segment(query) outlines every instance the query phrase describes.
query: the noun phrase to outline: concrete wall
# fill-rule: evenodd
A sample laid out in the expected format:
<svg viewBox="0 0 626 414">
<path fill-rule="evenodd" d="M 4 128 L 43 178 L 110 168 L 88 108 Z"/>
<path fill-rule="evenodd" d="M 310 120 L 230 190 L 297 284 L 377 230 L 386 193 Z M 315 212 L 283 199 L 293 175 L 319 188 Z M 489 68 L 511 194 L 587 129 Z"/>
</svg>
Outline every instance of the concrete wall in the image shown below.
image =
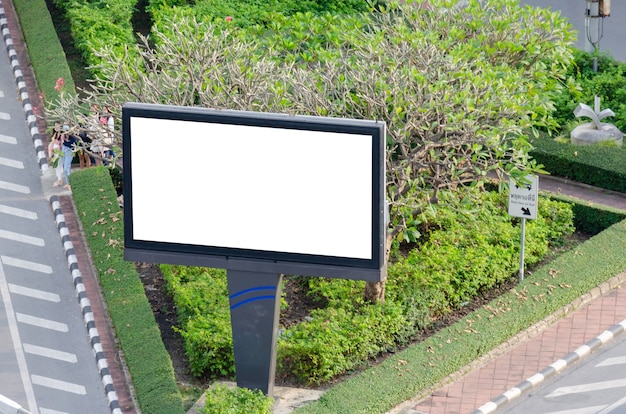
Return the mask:
<svg viewBox="0 0 626 414">
<path fill-rule="evenodd" d="M 611 13 L 609 17 L 594 19 L 599 21 L 599 26 L 601 30 L 603 26 L 603 36 L 600 42 L 600 51 L 607 52 L 611 54 L 615 59 L 626 62 L 626 1 L 622 0 L 611 0 Z M 569 19 L 575 30 L 578 30 L 578 40 L 575 46 L 582 50 L 587 50 L 585 44 L 585 12 L 587 8 L 587 0 L 520 0 L 520 4 L 527 4 L 532 6 L 549 8 L 555 11 L 560 11 L 563 16 Z"/>
</svg>

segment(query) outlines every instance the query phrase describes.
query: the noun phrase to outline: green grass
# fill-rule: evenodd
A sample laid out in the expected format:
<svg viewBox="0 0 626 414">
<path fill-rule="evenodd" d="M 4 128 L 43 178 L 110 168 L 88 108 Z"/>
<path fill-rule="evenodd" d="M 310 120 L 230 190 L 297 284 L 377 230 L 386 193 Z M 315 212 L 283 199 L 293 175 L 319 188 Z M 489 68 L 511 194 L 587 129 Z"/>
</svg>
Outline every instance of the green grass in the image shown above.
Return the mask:
<svg viewBox="0 0 626 414">
<path fill-rule="evenodd" d="M 133 263 L 123 260 L 123 233 L 122 212 L 117 201 L 117 196 L 107 168 L 101 166 L 74 172 L 70 177 L 74 201 L 83 226 L 112 323 L 123 352 L 141 410 L 145 413 L 156 414 L 176 414 L 183 413 L 182 398 L 176 382 L 171 360 L 164 345 L 150 305 L 144 291 L 142 283 Z"/>
</svg>

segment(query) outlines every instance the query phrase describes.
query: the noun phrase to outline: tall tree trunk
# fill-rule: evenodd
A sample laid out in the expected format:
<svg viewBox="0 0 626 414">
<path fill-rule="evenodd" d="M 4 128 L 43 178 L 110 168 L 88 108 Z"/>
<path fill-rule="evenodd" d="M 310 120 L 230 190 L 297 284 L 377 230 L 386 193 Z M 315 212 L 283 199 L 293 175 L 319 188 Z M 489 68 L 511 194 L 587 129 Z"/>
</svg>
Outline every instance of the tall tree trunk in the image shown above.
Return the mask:
<svg viewBox="0 0 626 414">
<path fill-rule="evenodd" d="M 383 277 L 380 282 L 366 282 L 364 293 L 364 299 L 368 302 L 373 304 L 378 303 L 384 302 L 385 298 L 385 286 L 387 275 L 387 263 L 388 265 L 393 236 L 389 231 L 386 236 L 385 259 L 385 264 Z"/>
</svg>

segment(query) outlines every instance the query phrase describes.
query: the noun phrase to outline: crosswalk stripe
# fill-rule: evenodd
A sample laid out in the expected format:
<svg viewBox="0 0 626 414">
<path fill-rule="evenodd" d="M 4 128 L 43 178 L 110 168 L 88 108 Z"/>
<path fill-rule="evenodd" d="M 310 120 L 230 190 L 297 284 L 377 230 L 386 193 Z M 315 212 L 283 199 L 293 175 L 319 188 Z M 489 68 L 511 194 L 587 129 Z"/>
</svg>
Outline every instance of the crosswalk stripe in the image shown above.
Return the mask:
<svg viewBox="0 0 626 414">
<path fill-rule="evenodd" d="M 0 204 L 0 213 L 11 215 L 18 217 L 23 218 L 34 220 L 38 219 L 37 213 L 28 210 L 17 208 L 12 207 L 5 205 Z"/>
<path fill-rule="evenodd" d="M 69 330 L 68 325 L 63 323 L 50 320 L 20 313 L 16 312 L 16 317 L 17 321 L 22 323 L 47 329 L 54 330 L 60 332 L 68 332 Z"/>
<path fill-rule="evenodd" d="M 560 387 L 555 390 L 551 393 L 546 396 L 546 398 L 556 397 L 565 395 L 592 391 L 596 391 L 613 388 L 626 387 L 626 379 L 620 379 L 618 380 L 614 380 L 583 384 L 572 386 L 564 387 Z"/>
<path fill-rule="evenodd" d="M 0 230 L 0 238 L 16 241 L 37 246 L 45 246 L 45 241 L 41 238 L 29 236 L 19 233 L 9 231 L 5 230 Z"/>
<path fill-rule="evenodd" d="M 26 287 L 9 283 L 8 286 L 11 293 L 47 301 L 56 303 L 60 302 L 60 296 L 57 294 L 36 289 Z"/>
<path fill-rule="evenodd" d="M 623 357 L 616 357 L 608 358 L 603 361 L 597 365 L 596 366 L 596 367 L 609 366 L 622 364 L 626 364 L 626 356 L 621 356 Z"/>
<path fill-rule="evenodd" d="M 10 120 L 11 118 L 10 114 L 9 114 L 5 112 L 0 112 L 0 119 L 3 120 Z"/>
<path fill-rule="evenodd" d="M 32 374 L 31 377 L 32 383 L 38 385 L 59 390 L 76 394 L 82 395 L 86 395 L 86 390 L 83 386 L 76 384 L 59 380 Z"/>
<path fill-rule="evenodd" d="M 0 261 L 6 265 L 25 269 L 48 274 L 52 274 L 52 268 L 49 266 L 33 262 L 15 258 L 7 256 L 0 256 Z"/>
<path fill-rule="evenodd" d="M 26 186 L 16 184 L 4 181 L 0 181 L 0 189 L 4 189 L 7 190 L 21 193 L 26 194 L 30 194 L 30 188 Z"/>
<path fill-rule="evenodd" d="M 21 169 L 25 168 L 23 162 L 7 158 L 1 157 L 0 158 L 0 165 L 4 165 L 10 167 Z"/>
<path fill-rule="evenodd" d="M 0 134 L 0 142 L 10 144 L 17 144 L 17 140 L 16 138 L 12 136 L 8 136 Z"/>
<path fill-rule="evenodd" d="M 25 352 L 31 354 L 49 358 L 71 363 L 77 363 L 77 358 L 75 354 L 65 352 L 49 348 L 32 345 L 27 343 L 23 343 L 23 347 Z"/>
</svg>

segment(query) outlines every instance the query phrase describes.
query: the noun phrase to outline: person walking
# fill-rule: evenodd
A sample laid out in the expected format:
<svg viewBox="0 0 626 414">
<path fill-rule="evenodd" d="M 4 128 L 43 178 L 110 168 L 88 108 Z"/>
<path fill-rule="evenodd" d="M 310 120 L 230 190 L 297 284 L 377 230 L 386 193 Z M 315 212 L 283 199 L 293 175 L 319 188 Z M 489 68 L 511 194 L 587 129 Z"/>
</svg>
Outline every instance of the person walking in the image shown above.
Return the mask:
<svg viewBox="0 0 626 414">
<path fill-rule="evenodd" d="M 69 176 L 71 172 L 71 166 L 74 154 L 77 149 L 78 141 L 76 137 L 69 132 L 69 126 L 65 124 L 62 128 L 63 134 L 62 150 L 63 156 L 63 170 L 66 184 L 63 188 L 71 189 L 69 182 Z"/>
<path fill-rule="evenodd" d="M 53 185 L 55 187 L 62 185 L 64 181 L 64 159 L 62 151 L 63 141 L 63 137 L 61 133 L 59 124 L 57 123 L 53 129 L 50 142 L 48 146 L 48 157 L 51 165 L 54 169 L 56 174 L 57 179 Z"/>
</svg>

